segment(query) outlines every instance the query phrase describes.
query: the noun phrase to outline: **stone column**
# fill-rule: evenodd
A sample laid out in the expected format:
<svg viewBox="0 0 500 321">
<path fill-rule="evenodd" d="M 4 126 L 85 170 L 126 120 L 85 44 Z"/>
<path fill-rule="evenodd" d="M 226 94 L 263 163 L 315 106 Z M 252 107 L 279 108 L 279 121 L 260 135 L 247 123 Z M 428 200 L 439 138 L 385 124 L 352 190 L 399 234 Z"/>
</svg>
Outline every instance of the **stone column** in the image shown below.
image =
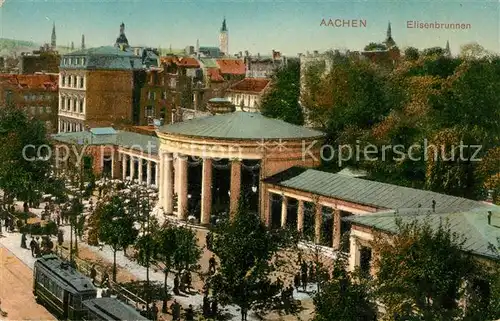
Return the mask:
<svg viewBox="0 0 500 321">
<path fill-rule="evenodd" d="M 147 177 L 146 182 L 149 187 L 151 184 L 151 161 L 149 160 L 147 160 Z"/>
<path fill-rule="evenodd" d="M 282 195 L 282 199 L 281 214 L 281 227 L 285 227 L 287 222 L 287 218 L 288 202 L 288 198 L 284 195 Z"/>
<path fill-rule="evenodd" d="M 297 229 L 300 233 L 301 232 L 303 231 L 304 217 L 304 201 L 302 200 L 298 200 L 297 219 Z"/>
<path fill-rule="evenodd" d="M 173 214 L 173 156 L 170 152 L 164 155 L 164 165 L 162 169 L 164 171 L 163 182 L 163 187 L 164 209 L 166 214 L 169 215 Z"/>
<path fill-rule="evenodd" d="M 268 192 L 267 188 L 264 188 L 262 193 L 263 197 L 263 202 L 261 218 L 266 227 L 270 227 L 271 225 L 271 202 L 270 197 L 271 199 L 271 194 L 272 193 Z"/>
<path fill-rule="evenodd" d="M 321 235 L 322 219 L 322 205 L 318 203 L 316 204 L 315 221 L 315 243 L 319 244 L 321 239 Z"/>
<path fill-rule="evenodd" d="M 333 219 L 333 247 L 336 251 L 340 249 L 341 237 L 341 212 L 338 208 L 334 210 Z"/>
<path fill-rule="evenodd" d="M 359 266 L 360 257 L 359 248 L 356 237 L 351 235 L 350 237 L 350 241 L 349 266 L 349 271 L 354 271 L 357 266 Z"/>
<path fill-rule="evenodd" d="M 133 156 L 130 156 L 130 177 L 131 181 L 133 181 L 135 173 L 135 169 L 134 158 Z"/>
<path fill-rule="evenodd" d="M 241 161 L 237 159 L 231 161 L 231 170 L 230 193 L 230 217 L 233 217 L 238 207 L 238 203 L 240 195 L 241 189 Z"/>
<path fill-rule="evenodd" d="M 178 217 L 182 219 L 187 219 L 188 201 L 188 196 L 187 198 L 188 190 L 188 172 L 187 155 L 178 155 L 177 161 L 178 175 L 179 180 L 178 189 Z"/>
<path fill-rule="evenodd" d="M 210 224 L 210 220 L 212 201 L 212 159 L 208 158 L 203 159 L 202 172 L 202 187 L 201 194 L 202 198 L 201 209 L 201 224 L 206 225 Z"/>
<path fill-rule="evenodd" d="M 162 150 L 159 150 L 159 160 L 156 164 L 156 175 L 158 179 L 156 183 L 158 189 L 158 193 L 159 201 L 160 206 L 164 206 L 164 182 L 163 184 L 164 178 L 164 154 Z"/>
<path fill-rule="evenodd" d="M 127 155 L 123 153 L 121 154 L 122 158 L 122 180 L 125 181 L 126 179 L 126 171 L 127 167 L 126 169 L 127 161 Z"/>
<path fill-rule="evenodd" d="M 138 182 L 141 183 L 143 182 L 143 159 L 139 157 L 138 158 Z"/>
<path fill-rule="evenodd" d="M 155 185 L 158 189 L 159 191 L 160 177 L 160 171 L 159 160 L 158 162 L 154 162 L 155 170 Z"/>
</svg>

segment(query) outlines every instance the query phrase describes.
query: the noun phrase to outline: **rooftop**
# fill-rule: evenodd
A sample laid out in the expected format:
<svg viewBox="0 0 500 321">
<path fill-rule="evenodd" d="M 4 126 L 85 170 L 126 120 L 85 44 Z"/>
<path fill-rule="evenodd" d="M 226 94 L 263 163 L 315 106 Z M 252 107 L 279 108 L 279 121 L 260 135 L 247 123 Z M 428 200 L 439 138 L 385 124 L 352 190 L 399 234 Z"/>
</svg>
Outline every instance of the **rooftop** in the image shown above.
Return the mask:
<svg viewBox="0 0 500 321">
<path fill-rule="evenodd" d="M 290 140 L 320 138 L 324 136 L 324 133 L 303 127 L 287 123 L 281 120 L 269 118 L 264 116 L 259 113 L 238 112 L 229 113 L 193 119 L 178 123 L 171 124 L 160 127 L 159 132 L 192 137 L 249 140 L 278 139 Z"/>
<path fill-rule="evenodd" d="M 416 208 L 420 205 L 424 207 L 428 207 L 432 205 L 432 200 L 436 200 L 436 212 L 441 213 L 448 213 L 471 210 L 478 207 L 484 203 L 468 199 L 428 191 L 393 185 L 345 175 L 297 167 L 292 168 L 265 179 L 265 182 L 284 187 L 295 189 L 320 195 L 380 209 Z"/>
<path fill-rule="evenodd" d="M 219 69 L 217 68 L 207 68 L 207 76 L 208 76 L 210 81 L 213 82 L 223 82 L 224 80 L 224 79 L 220 73 Z"/>
<path fill-rule="evenodd" d="M 134 70 L 142 68 L 142 61 L 141 57 L 137 56 L 130 50 L 121 50 L 120 48 L 112 46 L 104 46 L 100 47 L 92 48 L 80 50 L 64 55 L 61 61 L 60 68 L 67 69 L 93 69 L 116 70 Z M 85 58 L 85 60 L 71 59 L 69 58 Z"/>
<path fill-rule="evenodd" d="M 128 320 L 147 321 L 148 319 L 144 317 L 131 306 L 115 298 L 107 297 L 102 297 L 84 301 L 83 304 L 86 307 L 91 311 L 97 313 L 102 316 L 106 316 L 106 320 Z"/>
<path fill-rule="evenodd" d="M 229 88 L 228 91 L 237 92 L 243 92 L 260 93 L 267 87 L 270 82 L 270 79 L 262 78 L 246 78 L 236 83 Z"/>
<path fill-rule="evenodd" d="M 194 58 L 192 57 L 180 57 L 179 59 L 178 57 L 177 64 L 180 66 L 182 66 L 190 68 L 199 68 L 200 66 L 199 62 Z"/>
<path fill-rule="evenodd" d="M 142 151 L 149 154 L 158 155 L 159 141 L 158 137 L 150 135 L 146 135 L 128 131 L 115 130 L 111 128 L 93 128 L 89 131 L 60 133 L 52 135 L 52 139 L 62 143 L 70 144 L 101 145 L 113 145 L 136 150 Z M 113 134 L 111 130 L 115 132 Z"/>
<path fill-rule="evenodd" d="M 63 282 L 65 286 L 72 288 L 77 292 L 96 291 L 90 279 L 79 272 L 67 264 L 67 262 L 63 262 L 60 258 L 54 255 L 47 255 L 38 259 L 37 262 L 48 269 L 52 273 L 59 278 L 59 281 Z"/>
<path fill-rule="evenodd" d="M 22 89 L 42 89 L 52 91 L 56 91 L 58 88 L 58 75 L 48 74 L 37 74 L 27 75 L 9 74 L 7 75 L 0 75 L 0 81 L 6 82 L 11 85 L 16 86 Z"/>
<path fill-rule="evenodd" d="M 217 59 L 216 61 L 221 73 L 222 74 L 246 75 L 246 66 L 243 60 L 239 59 Z"/>
<path fill-rule="evenodd" d="M 499 260 L 498 254 L 491 250 L 491 245 L 498 247 L 498 240 L 500 237 L 500 207 L 493 205 L 486 205 L 476 202 L 478 207 L 450 213 L 435 213 L 428 209 L 406 209 L 395 211 L 389 211 L 369 214 L 357 215 L 343 218 L 343 220 L 351 222 L 356 225 L 360 225 L 396 234 L 397 230 L 396 218 L 401 219 L 402 223 L 410 223 L 414 221 L 421 222 L 427 221 L 433 228 L 438 228 L 441 223 L 446 224 L 448 223 L 451 230 L 466 238 L 464 245 L 465 249 L 479 255 Z M 491 226 L 488 222 L 488 211 L 492 211 Z"/>
</svg>

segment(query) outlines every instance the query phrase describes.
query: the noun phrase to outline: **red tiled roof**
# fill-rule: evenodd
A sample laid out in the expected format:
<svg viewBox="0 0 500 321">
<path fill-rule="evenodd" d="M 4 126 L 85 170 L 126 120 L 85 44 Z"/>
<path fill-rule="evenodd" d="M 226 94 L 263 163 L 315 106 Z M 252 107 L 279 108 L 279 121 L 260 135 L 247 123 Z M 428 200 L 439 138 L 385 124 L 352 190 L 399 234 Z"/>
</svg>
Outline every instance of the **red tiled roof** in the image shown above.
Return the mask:
<svg viewBox="0 0 500 321">
<path fill-rule="evenodd" d="M 211 82 L 220 82 L 224 81 L 224 79 L 220 73 L 218 68 L 207 68 L 207 74 Z"/>
<path fill-rule="evenodd" d="M 0 78 L 4 78 L 4 80 L 8 80 L 9 83 L 14 86 L 25 89 L 38 89 L 57 90 L 58 86 L 58 75 L 36 74 L 32 75 L 1 75 Z"/>
<path fill-rule="evenodd" d="M 200 66 L 199 62 L 194 58 L 190 57 L 180 57 L 177 62 L 179 66 L 182 66 L 190 68 L 199 68 Z"/>
<path fill-rule="evenodd" d="M 235 59 L 218 59 L 216 60 L 218 67 L 219 65 L 220 73 L 223 74 L 244 75 L 246 74 L 246 67 L 243 60 Z"/>
<path fill-rule="evenodd" d="M 177 64 L 178 62 L 178 58 L 175 56 L 163 56 L 165 57 L 161 57 L 160 60 L 162 64 Z"/>
<path fill-rule="evenodd" d="M 228 91 L 235 92 L 245 92 L 260 93 L 266 88 L 270 81 L 270 79 L 262 78 L 245 78 L 237 83 L 230 87 Z"/>
</svg>

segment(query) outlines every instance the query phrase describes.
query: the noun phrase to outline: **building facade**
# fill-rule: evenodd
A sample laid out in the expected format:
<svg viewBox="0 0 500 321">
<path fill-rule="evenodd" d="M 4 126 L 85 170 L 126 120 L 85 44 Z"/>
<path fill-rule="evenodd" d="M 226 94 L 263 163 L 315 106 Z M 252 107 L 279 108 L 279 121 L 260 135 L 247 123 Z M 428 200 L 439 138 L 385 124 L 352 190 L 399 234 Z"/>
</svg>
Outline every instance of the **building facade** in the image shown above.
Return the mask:
<svg viewBox="0 0 500 321">
<path fill-rule="evenodd" d="M 58 74 L 52 74 L 15 75 L 5 75 L 0 75 L 0 106 L 15 106 L 24 110 L 30 117 L 40 120 L 44 122 L 49 133 L 57 132 L 58 96 Z"/>
<path fill-rule="evenodd" d="M 230 86 L 226 93 L 226 97 L 230 102 L 236 106 L 236 110 L 243 111 L 254 112 L 258 112 L 260 109 L 260 105 L 261 99 L 264 93 L 269 89 L 270 85 L 270 79 L 262 78 L 246 78 Z"/>
</svg>

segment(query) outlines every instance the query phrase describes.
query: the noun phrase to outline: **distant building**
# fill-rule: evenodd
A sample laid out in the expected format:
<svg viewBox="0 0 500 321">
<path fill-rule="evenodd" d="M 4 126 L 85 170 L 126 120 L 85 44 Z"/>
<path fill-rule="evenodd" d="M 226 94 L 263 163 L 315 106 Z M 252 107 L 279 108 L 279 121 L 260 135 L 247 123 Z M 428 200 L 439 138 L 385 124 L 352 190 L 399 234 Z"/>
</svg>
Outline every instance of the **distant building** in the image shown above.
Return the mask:
<svg viewBox="0 0 500 321">
<path fill-rule="evenodd" d="M 261 98 L 264 93 L 268 88 L 270 84 L 270 79 L 260 78 L 246 78 L 230 86 L 226 93 L 226 97 L 231 103 L 235 105 L 236 109 L 240 111 L 254 112 L 258 112 L 260 108 L 260 104 Z"/>
<path fill-rule="evenodd" d="M 60 56 L 58 53 L 51 50 L 45 47 L 41 47 L 39 51 L 34 51 L 31 53 L 23 53 L 19 58 L 19 74 L 33 74 L 37 72 L 56 73 L 59 71 L 58 67 L 60 63 Z"/>
<path fill-rule="evenodd" d="M 262 56 L 258 53 L 257 56 L 250 56 L 247 50 L 245 53 L 244 60 L 247 68 L 246 71 L 246 77 L 253 78 L 268 78 L 272 76 L 275 72 L 277 70 L 287 65 L 287 58 L 278 51 L 273 50 L 271 56 Z M 242 56 L 241 51 L 238 56 Z"/>
<path fill-rule="evenodd" d="M 2 74 L 0 77 L 0 106 L 7 106 L 11 105 L 23 109 L 31 117 L 45 122 L 48 132 L 54 133 L 57 132 L 58 99 L 58 74 L 42 74 L 22 75 Z"/>
<path fill-rule="evenodd" d="M 226 23 L 226 19 L 224 17 L 220 31 L 219 38 L 219 45 L 220 51 L 223 55 L 228 56 L 229 56 L 229 38 L 228 31 Z"/>
</svg>

